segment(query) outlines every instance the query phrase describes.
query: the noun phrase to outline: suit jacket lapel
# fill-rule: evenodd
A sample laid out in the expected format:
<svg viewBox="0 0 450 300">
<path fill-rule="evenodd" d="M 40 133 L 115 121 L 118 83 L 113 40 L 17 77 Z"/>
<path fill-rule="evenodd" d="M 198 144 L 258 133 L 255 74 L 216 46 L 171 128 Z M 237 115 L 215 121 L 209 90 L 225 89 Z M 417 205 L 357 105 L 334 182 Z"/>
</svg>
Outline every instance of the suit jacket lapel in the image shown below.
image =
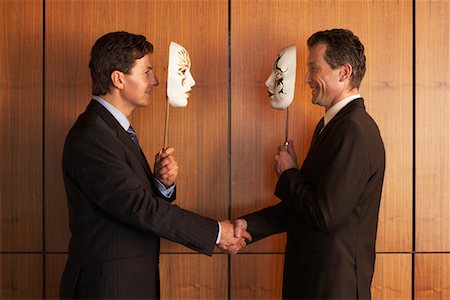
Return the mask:
<svg viewBox="0 0 450 300">
<path fill-rule="evenodd" d="M 359 98 L 354 100 L 349 103 L 336 114 L 333 118 L 323 129 L 321 133 L 317 136 L 319 129 L 319 124 L 316 128 L 310 148 L 305 159 L 302 167 L 308 167 L 311 162 L 317 153 L 318 149 L 326 137 L 328 133 L 337 121 L 343 117 L 349 112 L 354 110 L 358 108 L 361 108 L 365 110 L 364 102 L 362 98 Z"/>
<path fill-rule="evenodd" d="M 317 148 L 319 146 L 326 136 L 328 131 L 333 127 L 335 123 L 343 117 L 349 112 L 354 110 L 358 108 L 361 108 L 365 110 L 364 102 L 362 98 L 359 98 L 354 100 L 349 103 L 339 111 L 325 127 L 318 137 L 316 142 L 315 144 Z"/>
<path fill-rule="evenodd" d="M 98 114 L 105 122 L 108 126 L 116 132 L 117 136 L 125 145 L 129 149 L 133 152 L 140 161 L 146 171 L 149 178 L 153 177 L 152 173 L 144 154 L 141 150 L 132 140 L 129 135 L 122 127 L 116 119 L 110 114 L 108 110 L 95 100 L 91 100 L 90 104 L 88 105 L 87 110 L 91 110 Z"/>
<path fill-rule="evenodd" d="M 320 131 L 323 129 L 324 123 L 324 119 L 322 116 L 322 118 L 317 125 L 313 135 L 310 148 L 314 145 L 316 141 L 319 136 Z"/>
</svg>

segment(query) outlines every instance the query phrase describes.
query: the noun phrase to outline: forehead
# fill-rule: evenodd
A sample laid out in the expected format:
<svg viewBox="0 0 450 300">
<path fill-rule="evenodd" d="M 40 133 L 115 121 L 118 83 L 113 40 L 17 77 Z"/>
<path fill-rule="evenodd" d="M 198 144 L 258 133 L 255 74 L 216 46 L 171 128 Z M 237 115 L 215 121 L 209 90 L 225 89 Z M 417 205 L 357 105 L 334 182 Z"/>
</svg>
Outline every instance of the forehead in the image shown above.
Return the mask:
<svg viewBox="0 0 450 300">
<path fill-rule="evenodd" d="M 171 43 L 169 51 L 169 59 L 178 61 L 179 60 L 186 60 L 188 56 L 187 50 L 183 47 L 175 43 Z"/>
<path fill-rule="evenodd" d="M 327 47 L 326 44 L 322 43 L 318 43 L 310 48 L 309 51 L 308 55 L 307 64 L 317 64 L 322 62 L 326 62 L 324 58 L 325 52 Z"/>
<path fill-rule="evenodd" d="M 178 45 L 171 45 L 171 48 L 169 52 L 169 73 L 171 72 L 173 73 L 179 71 L 181 67 L 181 69 L 189 69 L 191 66 L 191 62 L 187 50 L 182 47 Z"/>
<path fill-rule="evenodd" d="M 151 60 L 151 53 L 149 53 L 140 58 L 141 59 L 136 59 L 134 65 L 133 64 L 133 69 L 136 68 L 143 68 L 152 67 Z"/>
<path fill-rule="evenodd" d="M 178 51 L 178 56 L 179 64 L 187 66 L 190 65 L 190 60 L 187 51 L 185 49 L 181 49 L 183 50 Z"/>
<path fill-rule="evenodd" d="M 296 52 L 289 49 L 280 51 L 275 59 L 274 63 L 275 63 L 278 65 L 285 65 L 294 64 L 296 59 L 295 53 Z"/>
</svg>

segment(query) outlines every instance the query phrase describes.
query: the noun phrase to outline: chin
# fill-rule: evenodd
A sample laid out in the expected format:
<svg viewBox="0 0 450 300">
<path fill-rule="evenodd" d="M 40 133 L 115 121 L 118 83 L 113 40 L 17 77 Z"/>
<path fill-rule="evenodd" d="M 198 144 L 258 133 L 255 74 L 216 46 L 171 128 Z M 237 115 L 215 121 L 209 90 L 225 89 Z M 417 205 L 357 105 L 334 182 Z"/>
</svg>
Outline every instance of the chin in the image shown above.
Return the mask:
<svg viewBox="0 0 450 300">
<path fill-rule="evenodd" d="M 188 100 L 187 99 L 183 99 L 181 100 L 173 101 L 169 101 L 172 106 L 175 107 L 186 107 L 188 103 Z"/>
<path fill-rule="evenodd" d="M 273 108 L 281 110 L 286 108 L 288 107 L 290 103 L 287 103 L 283 101 L 284 102 L 273 100 L 271 101 L 271 105 Z"/>
<path fill-rule="evenodd" d="M 319 106 L 326 107 L 326 105 L 322 103 L 321 99 L 313 98 L 312 101 L 312 103 Z"/>
<path fill-rule="evenodd" d="M 321 103 L 320 99 L 319 99 L 316 97 L 312 96 L 311 102 L 314 104 L 316 104 L 320 105 L 320 101 Z"/>
<path fill-rule="evenodd" d="M 136 104 L 141 107 L 145 107 L 149 105 L 150 103 L 150 97 L 149 95 L 145 95 L 147 96 L 145 97 L 140 101 L 137 103 Z"/>
</svg>

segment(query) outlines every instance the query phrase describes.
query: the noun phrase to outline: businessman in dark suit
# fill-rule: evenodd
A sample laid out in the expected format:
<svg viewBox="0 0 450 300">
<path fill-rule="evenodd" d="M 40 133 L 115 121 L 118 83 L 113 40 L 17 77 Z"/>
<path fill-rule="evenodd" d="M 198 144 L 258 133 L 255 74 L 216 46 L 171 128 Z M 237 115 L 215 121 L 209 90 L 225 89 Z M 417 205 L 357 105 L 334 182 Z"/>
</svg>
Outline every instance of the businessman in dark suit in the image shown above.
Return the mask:
<svg viewBox="0 0 450 300">
<path fill-rule="evenodd" d="M 312 102 L 325 107 L 326 112 L 316 129 L 307 157 L 299 169 L 291 140 L 286 150 L 281 145 L 275 159 L 275 170 L 279 177 L 274 194 L 281 199 L 280 203 L 245 216 L 235 221 L 236 236 L 241 230 L 247 229 L 255 241 L 272 234 L 287 231 L 287 241 L 284 266 L 283 299 L 370 299 L 370 288 L 374 269 L 377 222 L 385 168 L 385 151 L 377 125 L 365 110 L 364 102 L 358 91 L 365 72 L 365 62 L 364 47 L 356 36 L 348 30 L 334 29 L 315 33 L 308 40 L 309 53 L 305 80 L 312 90 Z"/>
<path fill-rule="evenodd" d="M 233 224 L 225 221 L 219 222 L 182 209 L 170 203 L 175 199 L 175 183 L 178 167 L 173 155 L 174 148 L 170 147 L 156 155 L 153 174 L 147 162 L 128 119 L 134 109 L 148 105 L 152 88 L 159 84 L 150 61 L 153 46 L 143 36 L 124 32 L 113 32 L 100 37 L 93 46 L 89 65 L 93 84 L 93 98 L 85 112 L 81 114 L 66 138 L 63 155 L 63 174 L 67 195 L 71 236 L 68 259 L 61 281 L 60 298 L 119 299 L 159 299 L 159 237 L 180 243 L 198 252 L 211 255 L 216 244 L 233 245 L 237 248 L 246 245 L 242 238 L 234 238 Z"/>
</svg>

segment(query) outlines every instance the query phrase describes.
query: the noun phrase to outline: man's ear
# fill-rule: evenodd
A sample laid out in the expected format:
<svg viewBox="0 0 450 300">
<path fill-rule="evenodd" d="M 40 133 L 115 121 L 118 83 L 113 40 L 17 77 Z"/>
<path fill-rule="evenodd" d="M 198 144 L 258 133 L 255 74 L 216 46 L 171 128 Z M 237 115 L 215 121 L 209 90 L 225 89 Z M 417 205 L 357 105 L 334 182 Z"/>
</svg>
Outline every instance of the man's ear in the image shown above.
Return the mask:
<svg viewBox="0 0 450 300">
<path fill-rule="evenodd" d="M 353 69 L 351 65 L 350 64 L 346 64 L 341 67 L 340 78 L 341 81 L 350 80 L 351 74 L 352 76 Z"/>
<path fill-rule="evenodd" d="M 123 89 L 124 83 L 123 84 L 123 79 L 124 73 L 121 72 L 117 70 L 114 70 L 111 74 L 111 79 L 113 86 L 117 88 L 118 89 Z"/>
</svg>

